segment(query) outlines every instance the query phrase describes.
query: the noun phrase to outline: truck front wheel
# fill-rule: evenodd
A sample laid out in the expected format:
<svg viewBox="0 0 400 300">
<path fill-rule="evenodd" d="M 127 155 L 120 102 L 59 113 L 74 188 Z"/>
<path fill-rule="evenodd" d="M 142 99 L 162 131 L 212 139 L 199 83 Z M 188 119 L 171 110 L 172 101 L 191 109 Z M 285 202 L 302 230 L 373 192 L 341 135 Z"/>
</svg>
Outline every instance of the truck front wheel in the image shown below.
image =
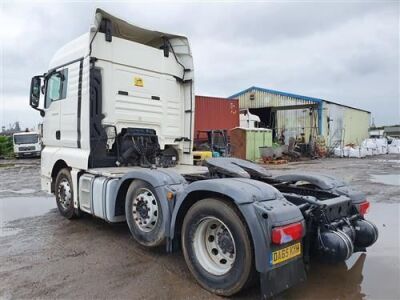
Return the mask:
<svg viewBox="0 0 400 300">
<path fill-rule="evenodd" d="M 251 283 L 255 273 L 254 266 L 254 258 L 250 234 L 245 224 L 235 206 L 228 202 L 221 199 L 208 198 L 197 202 L 188 211 L 184 219 L 182 229 L 182 247 L 185 259 L 189 269 L 198 282 L 206 289 L 219 295 L 226 296 L 230 296 L 238 292 Z"/>
<path fill-rule="evenodd" d="M 74 205 L 74 192 L 73 188 L 72 179 L 70 172 L 67 168 L 64 168 L 59 171 L 56 178 L 55 185 L 55 193 L 57 206 L 61 215 L 69 219 L 71 219 L 78 216 L 75 210 Z"/>
</svg>

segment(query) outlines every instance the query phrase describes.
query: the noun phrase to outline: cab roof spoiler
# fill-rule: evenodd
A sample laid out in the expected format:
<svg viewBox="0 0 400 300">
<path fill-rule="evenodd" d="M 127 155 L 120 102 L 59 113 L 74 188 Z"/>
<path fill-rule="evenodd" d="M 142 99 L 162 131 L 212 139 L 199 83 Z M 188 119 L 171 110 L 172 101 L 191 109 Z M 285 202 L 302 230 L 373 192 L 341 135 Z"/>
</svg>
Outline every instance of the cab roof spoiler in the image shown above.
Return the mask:
<svg viewBox="0 0 400 300">
<path fill-rule="evenodd" d="M 178 38 L 186 40 L 187 44 L 187 38 L 183 36 L 172 34 L 156 31 L 145 29 L 129 23 L 112 15 L 105 11 L 97 7 L 95 17 L 95 23 L 96 29 L 107 34 L 111 37 L 112 36 L 124 39 L 142 44 L 153 47 L 158 48 L 162 47 L 164 44 L 166 39 Z M 104 19 L 107 22 L 103 22 Z M 108 24 L 105 27 L 104 24 Z"/>
</svg>

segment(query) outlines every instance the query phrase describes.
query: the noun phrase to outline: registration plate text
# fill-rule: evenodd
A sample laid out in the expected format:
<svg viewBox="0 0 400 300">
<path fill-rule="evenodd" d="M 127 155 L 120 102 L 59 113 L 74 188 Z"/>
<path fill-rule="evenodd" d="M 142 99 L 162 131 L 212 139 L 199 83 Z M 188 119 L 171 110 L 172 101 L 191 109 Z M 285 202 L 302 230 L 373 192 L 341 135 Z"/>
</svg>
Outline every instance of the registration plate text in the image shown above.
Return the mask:
<svg viewBox="0 0 400 300">
<path fill-rule="evenodd" d="M 301 254 L 301 243 L 298 243 L 291 245 L 282 249 L 275 251 L 271 253 L 270 261 L 270 265 L 275 265 L 290 259 L 297 256 Z"/>
</svg>

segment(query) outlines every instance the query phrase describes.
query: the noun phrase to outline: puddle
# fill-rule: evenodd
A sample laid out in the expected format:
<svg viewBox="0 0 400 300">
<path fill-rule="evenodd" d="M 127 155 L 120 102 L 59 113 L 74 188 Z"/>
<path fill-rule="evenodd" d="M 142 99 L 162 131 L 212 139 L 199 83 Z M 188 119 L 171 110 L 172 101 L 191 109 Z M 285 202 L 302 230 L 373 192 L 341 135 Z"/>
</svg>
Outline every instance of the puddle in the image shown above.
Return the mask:
<svg viewBox="0 0 400 300">
<path fill-rule="evenodd" d="M 387 160 L 383 159 L 379 159 L 375 161 L 379 162 L 390 163 L 395 163 L 400 164 L 400 159 L 398 160 L 389 160 L 391 159 Z"/>
<path fill-rule="evenodd" d="M 18 234 L 18 233 L 23 230 L 19 228 L 7 227 L 0 227 L 0 237 L 10 236 Z"/>
<path fill-rule="evenodd" d="M 400 175 L 398 174 L 387 174 L 381 175 L 375 174 L 371 174 L 371 181 L 373 182 L 380 183 L 388 185 L 395 185 L 400 186 Z"/>
<path fill-rule="evenodd" d="M 399 285 L 400 279 L 399 228 L 400 204 L 371 203 L 371 207 L 366 219 L 370 220 L 375 223 L 379 231 L 379 236 L 378 240 L 372 247 L 368 248 L 366 253 L 359 253 L 353 254 L 351 258 L 344 263 L 336 265 L 328 265 L 320 263 L 313 263 L 308 274 L 308 279 L 305 283 L 293 288 L 282 294 L 282 299 L 400 299 L 400 290 Z"/>
<path fill-rule="evenodd" d="M 0 193 L 4 193 L 6 192 L 20 194 L 31 194 L 37 191 L 34 189 L 27 189 L 13 190 L 7 189 L 5 190 L 0 190 Z"/>
<path fill-rule="evenodd" d="M 4 163 L 5 164 L 0 163 L 0 168 L 3 168 L 14 167 L 14 164 Z"/>
<path fill-rule="evenodd" d="M 11 221 L 23 218 L 38 216 L 46 213 L 50 210 L 56 207 L 56 203 L 54 197 L 4 197 L 0 199 L 0 236 L 11 235 L 18 233 L 18 229 L 7 226 L 7 223 Z"/>
</svg>

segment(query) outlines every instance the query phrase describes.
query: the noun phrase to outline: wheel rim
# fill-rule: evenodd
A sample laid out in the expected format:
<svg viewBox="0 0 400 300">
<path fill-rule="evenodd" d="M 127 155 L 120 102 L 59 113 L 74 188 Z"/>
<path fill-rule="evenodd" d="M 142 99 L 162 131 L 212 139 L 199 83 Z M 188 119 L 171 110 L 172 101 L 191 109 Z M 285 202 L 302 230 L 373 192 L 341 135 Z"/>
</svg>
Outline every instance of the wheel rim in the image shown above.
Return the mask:
<svg viewBox="0 0 400 300">
<path fill-rule="evenodd" d="M 72 191 L 71 186 L 69 182 L 66 178 L 63 178 L 60 182 L 58 186 L 58 196 L 59 202 L 63 209 L 65 210 L 69 208 L 71 206 L 72 202 Z"/>
<path fill-rule="evenodd" d="M 156 226 L 158 221 L 159 215 L 159 210 L 158 203 L 153 193 L 149 190 L 145 188 L 142 188 L 134 199 L 132 207 L 132 213 L 133 219 L 135 223 L 140 230 L 144 232 L 149 232 L 153 230 Z"/>
<path fill-rule="evenodd" d="M 228 227 L 219 219 L 212 217 L 206 217 L 201 220 L 196 229 L 194 236 L 193 246 L 196 257 L 201 266 L 208 272 L 214 275 L 220 276 L 229 272 L 234 264 L 236 256 L 236 250 L 235 241 Z"/>
</svg>

